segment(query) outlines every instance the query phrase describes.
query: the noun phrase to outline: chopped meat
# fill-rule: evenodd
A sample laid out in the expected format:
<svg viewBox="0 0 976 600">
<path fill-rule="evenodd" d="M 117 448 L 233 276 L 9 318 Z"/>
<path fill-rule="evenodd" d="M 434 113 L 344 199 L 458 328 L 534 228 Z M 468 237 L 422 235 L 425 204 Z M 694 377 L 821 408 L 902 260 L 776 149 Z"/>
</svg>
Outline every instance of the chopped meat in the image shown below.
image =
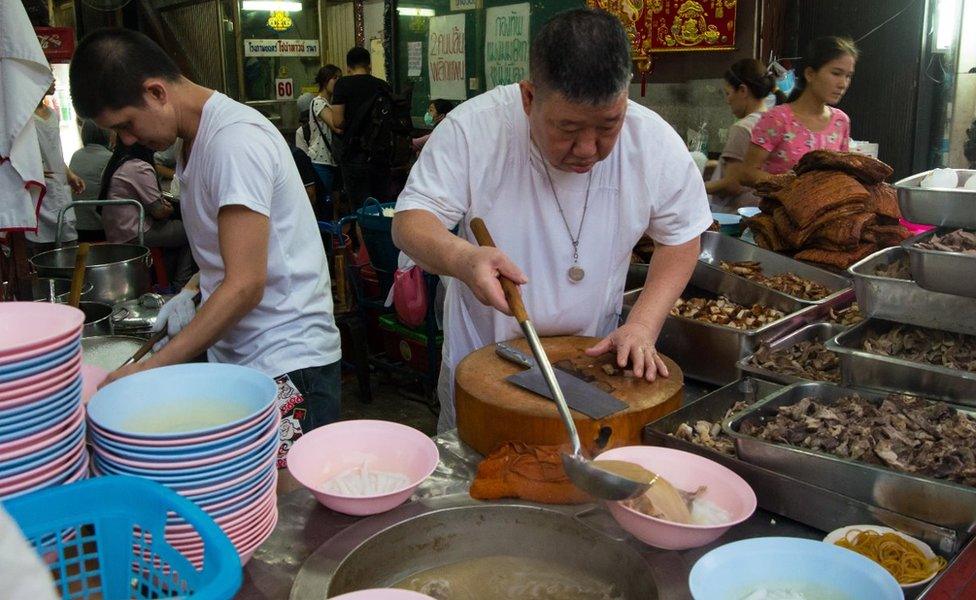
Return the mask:
<svg viewBox="0 0 976 600">
<path fill-rule="evenodd" d="M 971 372 L 976 372 L 976 336 L 966 335 L 919 327 L 898 324 L 885 332 L 869 331 L 862 340 L 862 348 L 871 353 L 894 357 L 916 362 L 923 363 Z"/>
<path fill-rule="evenodd" d="M 805 340 L 784 349 L 772 350 L 764 343 L 750 359 L 750 364 L 775 372 L 808 380 L 840 382 L 839 359 L 836 354 L 826 349 L 821 341 L 809 341 Z"/>
<path fill-rule="evenodd" d="M 764 275 L 761 263 L 754 261 L 743 261 L 737 262 L 721 261 L 720 265 L 723 270 L 757 282 L 765 286 L 801 299 L 814 300 L 820 300 L 830 295 L 831 291 L 823 285 L 790 272 L 769 276 Z"/>
<path fill-rule="evenodd" d="M 863 316 L 860 311 L 859 307 L 857 303 L 853 303 L 845 308 L 836 310 L 833 308 L 830 309 L 827 321 L 831 323 L 837 324 L 849 327 L 855 325 L 863 320 Z"/>
<path fill-rule="evenodd" d="M 707 421 L 699 420 L 693 426 L 682 422 L 671 435 L 679 439 L 710 448 L 724 454 L 735 456 L 735 445 L 733 439 L 723 433 L 721 423 L 714 423 Z M 723 421 L 751 405 L 749 402 L 739 401 L 728 410 L 723 417 Z"/>
<path fill-rule="evenodd" d="M 929 240 L 916 243 L 915 246 L 922 249 L 969 254 L 976 255 L 976 233 L 960 229 L 941 235 L 937 234 L 932 236 Z"/>
<path fill-rule="evenodd" d="M 687 300 L 679 299 L 671 310 L 671 315 L 687 318 L 736 329 L 747 330 L 759 329 L 784 317 L 784 313 L 775 309 L 756 304 L 750 308 L 733 302 L 724 297 L 720 297 L 716 299 L 692 298 Z"/>
<path fill-rule="evenodd" d="M 893 169 L 883 162 L 865 155 L 849 152 L 838 152 L 827 150 L 816 150 L 808 153 L 800 159 L 794 169 L 798 176 L 811 171 L 840 171 L 852 176 L 862 183 L 869 184 L 876 184 L 882 182 L 892 175 Z"/>
<path fill-rule="evenodd" d="M 881 400 L 870 400 L 854 394 L 835 400 L 804 398 L 794 405 L 779 407 L 775 415 L 743 420 L 740 429 L 741 433 L 771 442 L 798 446 L 889 468 L 896 471 L 916 474 L 976 486 L 976 418 L 946 404 L 910 396 L 893 394 Z"/>
<path fill-rule="evenodd" d="M 912 279 L 908 258 L 903 257 L 895 261 L 884 265 L 879 265 L 873 270 L 876 276 L 894 279 L 899 279 L 911 281 Z"/>
</svg>

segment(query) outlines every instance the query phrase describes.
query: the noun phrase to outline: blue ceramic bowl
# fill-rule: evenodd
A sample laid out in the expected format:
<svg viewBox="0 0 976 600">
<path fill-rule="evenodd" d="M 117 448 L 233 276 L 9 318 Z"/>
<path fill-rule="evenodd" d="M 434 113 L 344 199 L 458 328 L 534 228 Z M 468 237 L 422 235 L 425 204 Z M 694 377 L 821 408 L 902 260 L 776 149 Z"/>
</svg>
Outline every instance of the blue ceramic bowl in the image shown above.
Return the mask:
<svg viewBox="0 0 976 600">
<path fill-rule="evenodd" d="M 0 412 L 0 442 L 8 433 L 21 433 L 24 427 L 36 421 L 42 421 L 50 424 L 55 415 L 64 415 L 63 410 L 67 407 L 73 407 L 74 403 L 81 396 L 82 381 L 78 379 L 56 393 L 48 397 Z M 17 438 L 23 436 L 17 434 Z"/>
<path fill-rule="evenodd" d="M 74 340 L 66 346 L 40 356 L 7 365 L 0 366 L 0 383 L 5 383 L 37 374 L 68 362 L 80 351 L 80 340 Z"/>
<path fill-rule="evenodd" d="M 218 503 L 222 501 L 240 494 L 247 490 L 252 489 L 262 481 L 269 473 L 277 468 L 277 464 L 273 464 L 246 480 L 230 488 L 202 494 L 195 494 L 187 495 L 186 497 L 201 506 L 206 506 Z"/>
<path fill-rule="evenodd" d="M 766 537 L 744 540 L 726 544 L 707 553 L 696 562 L 689 575 L 689 586 L 694 600 L 741 600 L 759 589 L 776 590 L 790 590 L 801 593 L 808 598 L 823 598 L 851 600 L 904 600 L 903 592 L 894 577 L 878 564 L 863 556 L 836 546 L 813 540 L 783 537 Z"/>
<path fill-rule="evenodd" d="M 93 443 L 119 456 L 140 461 L 154 461 L 158 460 L 175 461 L 195 460 L 226 453 L 246 445 L 258 439 L 261 435 L 274 421 L 277 414 L 272 410 L 265 419 L 241 432 L 228 437 L 201 444 L 186 444 L 167 446 L 137 446 L 108 438 L 93 428 L 90 434 Z"/>
<path fill-rule="evenodd" d="M 191 438 L 219 432 L 240 424 L 265 411 L 275 402 L 277 388 L 273 379 L 253 369 L 235 365 L 212 363 L 194 363 L 164 367 L 141 372 L 116 381 L 98 391 L 90 400 L 88 406 L 88 417 L 100 428 L 126 437 L 150 439 L 168 439 Z"/>
<path fill-rule="evenodd" d="M 714 220 L 718 221 L 721 233 L 732 236 L 738 236 L 741 232 L 741 222 L 742 218 L 739 214 L 716 213 L 711 213 Z"/>
</svg>

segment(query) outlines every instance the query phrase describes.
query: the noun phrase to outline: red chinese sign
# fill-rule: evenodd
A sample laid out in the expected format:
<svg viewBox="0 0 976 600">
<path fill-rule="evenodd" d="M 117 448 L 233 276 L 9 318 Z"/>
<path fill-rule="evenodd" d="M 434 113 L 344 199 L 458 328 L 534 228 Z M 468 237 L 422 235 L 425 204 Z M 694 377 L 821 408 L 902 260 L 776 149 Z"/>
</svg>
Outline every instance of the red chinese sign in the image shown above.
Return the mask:
<svg viewBox="0 0 976 600">
<path fill-rule="evenodd" d="M 638 72 L 647 73 L 650 69 L 652 52 L 665 52 L 730 50 L 735 48 L 735 28 L 737 0 L 587 0 L 588 6 L 606 11 L 620 19 L 631 42 L 633 59 Z"/>
<path fill-rule="evenodd" d="M 42 49 L 49 62 L 70 62 L 75 48 L 75 42 L 74 29 L 66 27 L 35 27 L 35 32 Z"/>
</svg>

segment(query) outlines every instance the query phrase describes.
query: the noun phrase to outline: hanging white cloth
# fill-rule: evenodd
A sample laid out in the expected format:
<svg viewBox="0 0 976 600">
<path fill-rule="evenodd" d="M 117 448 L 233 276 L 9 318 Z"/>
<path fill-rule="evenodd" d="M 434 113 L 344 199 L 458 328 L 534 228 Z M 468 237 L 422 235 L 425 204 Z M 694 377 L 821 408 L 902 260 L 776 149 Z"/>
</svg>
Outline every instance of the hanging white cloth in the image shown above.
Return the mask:
<svg viewBox="0 0 976 600">
<path fill-rule="evenodd" d="M 52 73 L 21 2 L 2 0 L 0 4 L 0 194 L 4 198 L 0 205 L 0 230 L 35 230 L 38 222 L 37 216 L 46 190 L 44 175 L 33 114 L 53 80 Z"/>
</svg>

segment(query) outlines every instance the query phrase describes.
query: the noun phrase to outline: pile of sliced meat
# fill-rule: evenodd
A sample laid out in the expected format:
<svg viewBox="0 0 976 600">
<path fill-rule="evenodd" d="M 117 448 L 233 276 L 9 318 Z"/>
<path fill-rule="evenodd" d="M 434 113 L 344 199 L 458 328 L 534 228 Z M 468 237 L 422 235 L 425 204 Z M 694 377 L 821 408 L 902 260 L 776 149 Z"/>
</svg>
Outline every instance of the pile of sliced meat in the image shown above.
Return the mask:
<svg viewBox="0 0 976 600">
<path fill-rule="evenodd" d="M 763 213 L 746 220 L 758 245 L 764 248 L 793 255 L 797 259 L 843 269 L 881 248 L 896 245 L 911 235 L 899 222 L 900 212 L 895 189 L 883 181 L 892 174 L 892 169 L 881 161 L 859 154 L 818 150 L 806 154 L 796 165 L 795 172 L 776 176 L 756 187 L 756 192 L 762 199 L 759 206 Z"/>
<path fill-rule="evenodd" d="M 692 424 L 682 422 L 671 435 L 677 438 L 702 446 L 707 447 L 727 455 L 736 455 L 735 444 L 733 439 L 724 433 L 721 422 L 712 422 L 704 420 L 699 420 Z M 750 406 L 750 402 L 738 401 L 724 414 L 723 421 Z"/>
<path fill-rule="evenodd" d="M 720 261 L 720 265 L 723 270 L 749 279 L 770 288 L 798 298 L 809 300 L 820 300 L 830 295 L 831 291 L 820 283 L 804 278 L 792 272 L 787 272 L 769 276 L 764 274 L 761 263 L 757 261 L 741 261 L 737 262 L 725 261 Z"/>
<path fill-rule="evenodd" d="M 874 273 L 876 276 L 894 279 L 908 280 L 911 281 L 913 280 L 910 270 L 909 262 L 907 258 L 903 257 L 895 261 L 884 265 L 878 265 L 875 269 Z"/>
<path fill-rule="evenodd" d="M 776 443 L 791 445 L 828 453 L 844 458 L 888 467 L 894 470 L 948 480 L 976 487 L 976 419 L 946 404 L 909 396 L 893 394 L 882 400 L 868 400 L 854 394 L 835 401 L 806 398 L 795 404 L 779 408 L 776 415 L 762 420 L 749 418 L 741 423 L 741 433 Z"/>
<path fill-rule="evenodd" d="M 752 365 L 778 373 L 808 380 L 819 381 L 840 382 L 839 357 L 834 353 L 826 349 L 821 341 L 804 340 L 787 348 L 773 350 L 766 344 L 761 345 L 749 361 Z"/>
<path fill-rule="evenodd" d="M 915 246 L 919 248 L 938 251 L 971 254 L 976 255 L 976 233 L 960 229 L 942 235 L 936 234 L 926 241 L 916 243 Z"/>
<path fill-rule="evenodd" d="M 859 305 L 855 302 L 849 306 L 841 309 L 835 309 L 831 306 L 826 320 L 830 323 L 841 325 L 846 327 L 850 327 L 861 322 L 864 318 L 860 310 Z"/>
<path fill-rule="evenodd" d="M 670 312 L 672 315 L 736 329 L 748 330 L 757 329 L 774 322 L 784 317 L 784 313 L 775 309 L 756 304 L 751 307 L 747 307 L 736 303 L 724 297 L 714 299 L 700 298 L 696 297 L 685 300 L 679 298 Z"/>
<path fill-rule="evenodd" d="M 928 364 L 972 372 L 976 372 L 976 336 L 967 335 L 913 326 L 899 324 L 884 332 L 870 331 L 864 337 L 862 343 L 863 350 L 873 353 Z"/>
</svg>

